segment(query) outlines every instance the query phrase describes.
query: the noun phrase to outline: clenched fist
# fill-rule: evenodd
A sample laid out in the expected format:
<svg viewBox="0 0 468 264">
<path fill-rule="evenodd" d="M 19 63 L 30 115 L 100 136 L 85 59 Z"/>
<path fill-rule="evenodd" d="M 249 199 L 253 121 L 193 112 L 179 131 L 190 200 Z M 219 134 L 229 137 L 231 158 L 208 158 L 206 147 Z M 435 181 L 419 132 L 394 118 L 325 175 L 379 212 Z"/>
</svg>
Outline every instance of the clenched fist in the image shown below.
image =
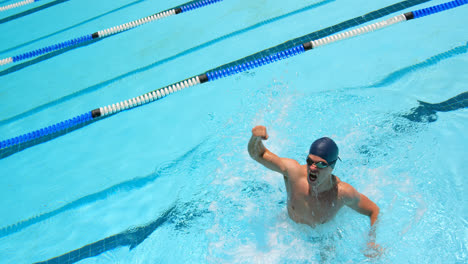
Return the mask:
<svg viewBox="0 0 468 264">
<path fill-rule="evenodd" d="M 259 125 L 260 126 L 255 126 L 252 130 L 252 135 L 256 137 L 260 137 L 261 139 L 266 140 L 268 139 L 268 135 L 265 126 Z"/>
</svg>

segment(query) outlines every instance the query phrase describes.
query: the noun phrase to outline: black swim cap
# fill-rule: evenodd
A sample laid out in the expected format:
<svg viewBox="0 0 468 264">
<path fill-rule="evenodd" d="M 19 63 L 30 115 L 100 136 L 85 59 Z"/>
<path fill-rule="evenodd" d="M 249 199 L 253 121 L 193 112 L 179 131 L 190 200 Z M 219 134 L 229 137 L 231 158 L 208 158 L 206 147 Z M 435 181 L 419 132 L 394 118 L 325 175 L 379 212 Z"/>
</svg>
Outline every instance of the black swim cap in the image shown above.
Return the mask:
<svg viewBox="0 0 468 264">
<path fill-rule="evenodd" d="M 327 137 L 323 137 L 313 142 L 308 153 L 320 157 L 327 161 L 328 164 L 332 163 L 338 159 L 338 155 L 339 151 L 337 146 L 335 142 L 331 139 Z"/>
</svg>

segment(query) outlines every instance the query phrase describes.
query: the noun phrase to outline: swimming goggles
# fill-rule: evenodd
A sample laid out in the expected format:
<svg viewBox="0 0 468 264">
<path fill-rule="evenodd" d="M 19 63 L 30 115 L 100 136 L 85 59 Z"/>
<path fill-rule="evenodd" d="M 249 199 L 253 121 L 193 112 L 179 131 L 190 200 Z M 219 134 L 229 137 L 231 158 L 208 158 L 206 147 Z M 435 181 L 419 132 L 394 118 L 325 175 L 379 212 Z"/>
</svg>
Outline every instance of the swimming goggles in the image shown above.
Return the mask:
<svg viewBox="0 0 468 264">
<path fill-rule="evenodd" d="M 337 161 L 335 160 L 329 163 L 326 163 L 321 161 L 317 162 L 313 162 L 310 158 L 311 157 L 307 157 L 306 161 L 308 166 L 310 167 L 311 165 L 315 165 L 317 168 L 322 169 L 326 168 L 332 165 Z"/>
</svg>

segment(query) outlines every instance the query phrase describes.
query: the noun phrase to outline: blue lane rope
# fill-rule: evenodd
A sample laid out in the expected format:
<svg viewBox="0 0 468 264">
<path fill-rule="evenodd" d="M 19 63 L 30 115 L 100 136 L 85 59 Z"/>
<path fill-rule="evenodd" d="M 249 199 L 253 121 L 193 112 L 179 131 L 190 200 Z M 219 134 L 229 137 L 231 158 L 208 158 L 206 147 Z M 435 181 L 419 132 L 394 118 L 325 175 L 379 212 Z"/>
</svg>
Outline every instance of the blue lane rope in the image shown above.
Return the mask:
<svg viewBox="0 0 468 264">
<path fill-rule="evenodd" d="M 32 3 L 40 1 L 41 0 L 27 0 L 23 1 L 0 7 L 0 12 L 3 11 L 11 9 L 22 6 Z"/>
<path fill-rule="evenodd" d="M 298 46 L 282 51 L 272 55 L 267 56 L 235 66 L 232 66 L 228 68 L 215 71 L 210 71 L 206 73 L 209 82 L 210 81 L 214 80 L 236 74 L 252 69 L 265 65 L 297 55 L 305 52 L 304 45 L 298 45 Z"/>
<path fill-rule="evenodd" d="M 210 70 L 205 73 L 150 92 L 137 97 L 114 104 L 95 109 L 86 113 L 48 127 L 44 128 L 13 138 L 5 140 L 0 142 L 0 159 L 15 153 L 15 151 L 6 152 L 15 147 L 19 149 L 21 144 L 29 142 L 33 140 L 91 122 L 100 118 L 102 118 L 158 100 L 177 91 L 202 83 L 212 81 L 265 65 L 294 56 L 301 54 L 308 50 L 340 40 L 348 38 L 369 32 L 401 22 L 420 17 L 436 13 L 466 4 L 468 0 L 456 0 L 444 4 L 410 12 L 393 17 L 389 19 L 342 33 L 337 34 L 308 42 L 296 46 L 273 54 L 264 56 L 238 65 L 215 70 Z M 1 154 L 5 150 L 5 154 Z"/>
<path fill-rule="evenodd" d="M 182 12 L 187 12 L 196 9 L 212 4 L 223 1 L 224 0 L 204 0 L 202 1 L 194 1 L 193 3 L 185 4 L 181 6 L 180 5 L 181 11 Z"/>
<path fill-rule="evenodd" d="M 422 9 L 418 10 L 412 12 L 414 16 L 414 18 L 418 18 L 429 15 L 444 11 L 450 9 L 463 5 L 468 3 L 468 0 L 455 0 L 457 1 L 453 1 L 441 4 L 435 6 Z"/>
<path fill-rule="evenodd" d="M 181 5 L 137 20 L 90 34 L 63 42 L 38 49 L 18 55 L 0 60 L 0 66 L 24 60 L 69 47 L 77 46 L 83 43 L 96 39 L 104 38 L 121 32 L 129 30 L 144 24 L 170 16 L 186 12 L 206 6 L 222 1 L 224 0 L 198 0 L 190 2 Z M 34 0 L 27 0 L 32 1 Z"/>
<path fill-rule="evenodd" d="M 75 46 L 88 41 L 92 40 L 93 38 L 91 34 L 90 34 L 77 38 L 76 38 L 56 44 L 39 49 L 29 52 L 28 52 L 15 56 L 12 57 L 12 61 L 15 62 L 27 59 L 38 56 L 58 50 L 73 46 Z"/>
<path fill-rule="evenodd" d="M 30 141 L 56 133 L 70 128 L 89 121 L 92 120 L 92 116 L 91 111 L 87 113 L 83 114 L 69 119 L 55 124 L 50 126 L 39 129 L 32 132 L 28 133 L 6 140 L 0 142 L 0 149 L 11 147 L 15 145 L 21 144 Z"/>
</svg>

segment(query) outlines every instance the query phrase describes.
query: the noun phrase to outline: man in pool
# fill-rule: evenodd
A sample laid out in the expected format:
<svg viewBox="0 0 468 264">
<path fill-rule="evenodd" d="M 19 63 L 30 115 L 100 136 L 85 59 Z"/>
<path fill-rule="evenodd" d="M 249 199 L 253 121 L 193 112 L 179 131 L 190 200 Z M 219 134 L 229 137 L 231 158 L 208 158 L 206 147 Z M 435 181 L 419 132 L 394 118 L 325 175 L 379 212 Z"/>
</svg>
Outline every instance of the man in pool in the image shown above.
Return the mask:
<svg viewBox="0 0 468 264">
<path fill-rule="evenodd" d="M 279 157 L 270 151 L 263 145 L 262 140 L 268 140 L 268 135 L 265 126 L 257 126 L 252 129 L 252 135 L 248 144 L 248 152 L 252 158 L 267 168 L 282 174 L 284 179 L 288 197 L 287 202 L 287 208 L 290 218 L 297 223 L 307 224 L 312 227 L 326 222 L 332 219 L 343 206 L 347 206 L 364 215 L 369 216 L 371 226 L 375 225 L 379 212 L 379 207 L 367 197 L 359 192 L 349 184 L 340 180 L 337 176 L 333 175 L 332 172 L 338 159 L 338 147 L 332 139 L 325 137 L 319 139 L 312 143 L 309 153 L 306 159 L 307 164 L 303 165 L 292 159 Z M 374 228 L 371 228 L 370 236 L 371 240 L 369 246 L 373 248 L 379 247 L 373 243 L 375 238 Z"/>
</svg>

